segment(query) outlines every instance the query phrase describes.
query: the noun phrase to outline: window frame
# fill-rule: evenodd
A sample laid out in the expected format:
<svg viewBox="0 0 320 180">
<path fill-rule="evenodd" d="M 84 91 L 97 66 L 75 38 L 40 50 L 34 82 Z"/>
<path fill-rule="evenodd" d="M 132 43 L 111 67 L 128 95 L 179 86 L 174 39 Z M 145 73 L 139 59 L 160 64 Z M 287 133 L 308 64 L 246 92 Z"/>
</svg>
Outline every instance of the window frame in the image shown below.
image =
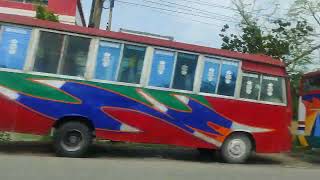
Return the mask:
<svg viewBox="0 0 320 180">
<path fill-rule="evenodd" d="M 29 42 L 26 54 L 22 68 L 23 69 L 0 68 L 1 71 L 12 72 L 19 72 L 26 73 L 28 69 L 27 68 L 28 64 L 30 64 L 30 59 L 33 57 L 31 57 L 34 50 L 33 48 L 35 43 L 37 43 L 37 36 L 36 34 L 37 30 L 38 29 L 31 26 L 17 25 L 18 24 L 4 23 L 0 22 L 0 43 L 2 39 L 2 34 L 4 31 L 3 27 L 5 26 L 9 26 L 13 27 L 30 29 L 31 30 Z"/>
<path fill-rule="evenodd" d="M 206 55 L 202 55 L 204 56 L 201 69 L 201 73 L 199 85 L 199 95 L 214 97 L 230 99 L 238 99 L 239 89 L 239 85 L 240 75 L 242 78 L 242 70 L 241 72 L 242 66 L 242 61 L 237 59 L 222 57 L 218 56 Z M 230 61 L 238 63 L 238 71 L 235 86 L 234 94 L 233 96 L 229 96 L 221 95 L 217 94 L 220 81 L 221 71 L 222 65 L 224 61 Z M 205 63 L 207 61 L 206 58 L 213 59 L 213 61 L 211 60 L 208 61 L 212 62 L 214 61 L 219 62 L 219 69 L 217 83 L 215 92 L 216 92 L 215 94 L 211 93 L 205 93 L 200 91 L 201 87 L 202 80 Z"/>
<path fill-rule="evenodd" d="M 29 71 L 36 75 L 43 75 L 52 77 L 67 78 L 75 79 L 80 80 L 91 80 L 85 76 L 88 74 L 88 64 L 91 51 L 91 47 L 94 42 L 94 38 L 93 36 L 83 35 L 82 34 L 66 32 L 54 30 L 49 29 L 39 28 L 34 27 L 33 29 L 37 30 L 37 36 L 35 47 L 36 48 L 32 49 L 32 64 L 29 65 L 28 70 Z M 62 52 L 64 53 L 66 50 L 65 45 L 66 37 L 68 36 L 72 36 L 82 38 L 86 38 L 90 40 L 90 41 L 88 49 L 85 71 L 83 76 L 84 77 L 59 74 L 59 67 L 61 63 L 62 56 L 64 56 L 63 53 L 59 59 L 57 70 L 57 73 L 53 73 L 41 72 L 34 71 L 34 67 L 36 58 L 37 51 L 37 47 L 39 44 L 40 40 L 41 32 L 55 33 L 56 34 L 63 35 L 64 39 L 63 37 Z"/>
<path fill-rule="evenodd" d="M 287 78 L 282 76 L 277 76 L 264 73 L 260 73 L 253 71 L 242 71 L 241 73 L 240 90 L 241 92 L 241 89 L 243 73 L 255 74 L 259 74 L 260 76 L 260 87 L 262 84 L 262 77 L 265 76 L 271 76 L 279 78 L 281 78 L 281 83 L 283 88 L 282 90 L 282 94 L 283 102 L 281 103 L 266 101 L 262 101 L 260 97 L 261 95 L 261 90 L 259 91 L 259 95 L 258 100 L 242 98 L 240 98 L 240 93 L 237 99 L 243 101 L 256 103 L 263 104 L 273 105 L 282 106 L 286 106 L 288 105 L 287 96 L 288 96 L 287 92 L 287 88 L 286 81 L 287 83 Z"/>
<path fill-rule="evenodd" d="M 103 38 L 97 37 L 96 46 L 94 57 L 92 61 L 94 61 L 93 65 L 91 65 L 95 67 L 90 68 L 90 78 L 89 80 L 94 82 L 107 83 L 118 85 L 132 86 L 137 87 L 143 87 L 143 77 L 145 74 L 146 69 L 147 69 L 150 67 L 146 68 L 145 69 L 146 61 L 148 61 L 148 48 L 149 46 L 145 44 L 135 43 L 121 40 L 117 40 L 108 38 Z M 107 42 L 120 44 L 121 47 L 119 59 L 117 69 L 116 75 L 116 79 L 117 79 L 119 74 L 120 66 L 123 56 L 124 45 L 130 45 L 143 47 L 146 49 L 145 54 L 142 70 L 142 73 L 140 78 L 139 83 L 128 83 L 124 82 L 114 81 L 99 79 L 95 78 L 96 65 L 97 61 L 97 56 L 99 51 L 100 43 L 101 42 Z"/>
<path fill-rule="evenodd" d="M 242 71 L 241 76 L 240 86 L 239 91 L 240 89 L 239 94 L 239 99 L 246 99 L 256 101 L 260 101 L 261 90 L 262 76 L 264 76 L 260 73 L 254 72 L 246 72 Z M 241 92 L 243 81 L 244 74 L 252 74 L 257 75 L 259 76 L 258 81 L 259 79 L 259 83 L 260 89 L 259 90 L 257 99 L 253 99 L 243 98 L 241 96 Z"/>
<path fill-rule="evenodd" d="M 320 76 L 317 74 L 314 75 L 305 77 L 302 77 L 302 79 L 300 85 L 301 93 L 299 94 L 309 94 L 310 92 L 317 91 L 320 89 L 320 85 L 319 87 L 314 87 L 311 85 L 310 87 L 310 81 L 315 81 L 319 80 L 316 78 L 320 78 Z"/>
<path fill-rule="evenodd" d="M 148 61 L 148 46 L 146 45 L 139 45 L 123 42 L 125 43 L 121 43 L 121 50 L 120 54 L 119 59 L 116 75 L 116 81 L 114 81 L 114 82 L 126 84 L 130 85 L 133 84 L 137 84 L 141 86 L 142 87 L 143 85 L 142 80 L 146 70 L 145 65 L 146 65 L 146 61 Z M 143 58 L 142 70 L 140 78 L 138 83 L 134 83 L 122 82 L 118 80 L 119 76 L 120 69 L 124 54 L 124 49 L 125 45 L 132 46 L 136 46 L 145 48 L 144 59 Z"/>
<path fill-rule="evenodd" d="M 260 84 L 261 88 L 262 86 L 263 77 L 265 77 L 263 76 L 270 77 L 280 78 L 281 82 L 280 82 L 282 86 L 281 94 L 283 101 L 282 103 L 278 103 L 269 101 L 265 101 L 261 100 L 261 92 L 263 91 L 260 91 L 259 98 L 258 100 L 262 102 L 270 102 L 276 104 L 287 104 L 286 99 L 287 101 L 286 96 L 286 86 L 284 82 L 285 81 L 285 77 L 275 76 L 273 75 L 261 74 L 261 79 Z"/>
<path fill-rule="evenodd" d="M 151 46 L 153 49 L 152 55 L 150 59 L 150 62 L 148 68 L 147 78 L 146 85 L 145 87 L 149 89 L 159 90 L 166 91 L 191 94 L 196 94 L 197 92 L 197 86 L 196 88 L 197 83 L 197 79 L 198 79 L 196 75 L 199 70 L 199 63 L 201 59 L 200 57 L 203 56 L 199 53 L 197 53 L 181 50 L 168 48 L 157 46 Z M 169 88 L 160 87 L 152 86 L 149 85 L 150 80 L 151 76 L 151 71 L 153 62 L 154 52 L 156 50 L 173 52 L 174 54 L 174 61 L 173 70 L 172 74 Z M 175 73 L 178 56 L 178 53 L 182 53 L 186 54 L 195 55 L 199 58 L 197 58 L 197 63 L 195 71 L 195 75 L 193 85 L 192 91 L 186 90 L 176 89 L 172 88 L 173 84 L 174 76 Z"/>
<path fill-rule="evenodd" d="M 94 67 L 89 71 L 92 71 L 92 76 L 90 78 L 93 80 L 103 81 L 110 82 L 119 82 L 116 80 L 114 81 L 103 79 L 94 78 L 96 77 L 96 75 L 97 61 L 98 55 L 100 48 L 100 44 L 103 42 L 111 43 L 115 44 L 119 44 L 120 48 L 120 52 L 118 62 L 116 71 L 115 75 L 116 79 L 117 79 L 120 67 L 121 60 L 123 56 L 123 53 L 124 45 L 125 44 L 111 41 L 108 41 L 102 40 L 98 38 L 95 43 L 96 43 L 96 49 L 94 49 L 94 53 L 95 53 L 92 61 L 94 62 L 93 65 Z"/>
<path fill-rule="evenodd" d="M 203 60 L 201 61 L 203 61 L 200 73 L 202 74 L 200 74 L 199 83 L 199 93 L 213 94 L 217 94 L 218 86 L 220 80 L 219 76 L 220 78 L 221 72 L 221 61 L 207 56 L 203 56 Z M 205 63 L 208 62 L 215 63 L 219 64 L 219 66 L 216 85 L 214 92 L 215 90 L 215 93 L 202 92 L 201 89 L 202 85 L 203 75 L 205 68 Z"/>
<path fill-rule="evenodd" d="M 152 54 L 148 68 L 147 77 L 146 86 L 147 88 L 151 88 L 153 89 L 158 88 L 164 90 L 172 89 L 170 87 L 172 86 L 174 71 L 176 65 L 177 53 L 177 52 L 171 49 L 172 50 L 166 50 L 157 48 L 153 48 L 152 53 Z M 170 76 L 170 81 L 169 88 L 155 86 L 149 85 L 151 78 L 152 72 L 152 68 L 154 60 L 154 54 L 157 50 L 160 51 L 164 51 L 173 53 L 174 58 L 173 59 L 174 63 L 173 61 L 172 74 L 171 78 Z"/>
</svg>

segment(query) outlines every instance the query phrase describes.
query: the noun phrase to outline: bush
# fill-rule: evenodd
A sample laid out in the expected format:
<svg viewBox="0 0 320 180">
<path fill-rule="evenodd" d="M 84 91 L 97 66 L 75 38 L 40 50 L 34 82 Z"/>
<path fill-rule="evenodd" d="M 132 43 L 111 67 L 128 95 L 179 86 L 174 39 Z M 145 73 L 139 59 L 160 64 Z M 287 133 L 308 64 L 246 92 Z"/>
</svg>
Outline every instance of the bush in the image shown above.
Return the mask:
<svg viewBox="0 0 320 180">
<path fill-rule="evenodd" d="M 6 142 L 11 141 L 11 138 L 9 133 L 5 132 L 0 132 L 0 142 Z"/>
<path fill-rule="evenodd" d="M 51 21 L 55 22 L 59 22 L 59 17 L 54 14 L 54 13 L 50 11 L 45 7 L 41 5 L 38 5 L 36 9 L 36 18 L 39 19 Z"/>
</svg>

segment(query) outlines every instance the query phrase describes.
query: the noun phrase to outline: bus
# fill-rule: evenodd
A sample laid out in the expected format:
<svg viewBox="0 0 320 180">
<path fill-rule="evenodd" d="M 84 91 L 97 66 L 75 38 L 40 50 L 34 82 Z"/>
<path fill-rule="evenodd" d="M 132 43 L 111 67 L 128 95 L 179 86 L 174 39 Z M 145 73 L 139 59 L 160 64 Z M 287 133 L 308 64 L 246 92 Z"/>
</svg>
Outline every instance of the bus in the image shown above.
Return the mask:
<svg viewBox="0 0 320 180">
<path fill-rule="evenodd" d="M 299 100 L 298 129 L 298 140 L 300 144 L 304 147 L 315 148 L 320 148 L 320 71 L 314 71 L 316 72 L 311 72 L 304 75 L 301 81 L 300 94 Z"/>
<path fill-rule="evenodd" d="M 205 150 L 217 150 L 225 161 L 231 163 L 244 163 L 253 152 L 262 153 L 276 153 L 289 151 L 291 147 L 291 136 L 289 130 L 291 115 L 290 89 L 284 63 L 279 60 L 267 56 L 246 54 L 155 38 L 117 32 L 113 32 L 45 21 L 32 18 L 0 14 L 1 33 L 0 50 L 0 131 L 42 136 L 51 135 L 57 155 L 69 157 L 83 157 L 94 140 L 173 145 Z"/>
</svg>

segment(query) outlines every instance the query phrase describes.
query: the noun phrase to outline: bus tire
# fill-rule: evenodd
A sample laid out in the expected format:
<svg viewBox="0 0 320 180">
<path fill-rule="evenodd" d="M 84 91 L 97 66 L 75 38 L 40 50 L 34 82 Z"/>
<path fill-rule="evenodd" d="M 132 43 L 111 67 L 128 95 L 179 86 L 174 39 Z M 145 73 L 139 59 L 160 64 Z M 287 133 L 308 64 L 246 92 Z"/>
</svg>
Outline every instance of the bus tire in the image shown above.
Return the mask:
<svg viewBox="0 0 320 180">
<path fill-rule="evenodd" d="M 89 148 L 92 143 L 93 138 L 92 133 L 89 127 L 82 123 L 78 122 L 68 122 L 64 124 L 63 124 L 59 127 L 57 129 L 54 134 L 54 139 L 53 143 L 55 151 L 58 156 L 75 158 L 82 157 L 86 154 Z"/>
<path fill-rule="evenodd" d="M 246 161 L 250 156 L 252 152 L 252 149 L 253 145 L 249 137 L 245 134 L 235 133 L 237 134 L 233 134 L 226 139 L 223 144 L 220 150 L 220 154 L 223 161 L 229 163 L 236 164 L 245 163 Z"/>
</svg>

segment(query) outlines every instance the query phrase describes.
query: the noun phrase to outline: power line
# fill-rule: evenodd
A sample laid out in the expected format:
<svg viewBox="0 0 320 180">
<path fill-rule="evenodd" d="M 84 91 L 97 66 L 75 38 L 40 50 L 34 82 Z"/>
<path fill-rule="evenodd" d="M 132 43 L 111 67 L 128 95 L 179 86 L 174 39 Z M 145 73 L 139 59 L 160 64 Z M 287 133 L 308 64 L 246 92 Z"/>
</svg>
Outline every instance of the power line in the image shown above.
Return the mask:
<svg viewBox="0 0 320 180">
<path fill-rule="evenodd" d="M 198 20 L 194 19 L 187 19 L 187 21 L 191 21 L 202 24 L 207 25 L 214 26 L 220 28 L 221 28 L 225 25 L 224 24 L 220 24 L 222 25 L 220 26 L 216 24 L 211 23 Z M 154 10 L 158 12 L 157 13 L 163 14 L 171 16 L 173 15 L 170 13 L 164 12 L 160 10 Z M 175 17 L 178 17 L 182 19 L 186 20 L 184 16 L 180 16 L 178 13 Z"/>
<path fill-rule="evenodd" d="M 201 24 L 213 26 L 220 28 L 222 28 L 225 24 L 218 25 L 213 23 L 202 21 L 194 19 L 189 19 L 191 18 L 187 19 L 187 21 L 191 21 Z M 182 16 L 178 14 L 180 13 L 176 14 L 171 14 L 176 12 L 169 13 L 162 10 L 156 9 L 155 10 L 156 12 L 162 14 L 171 16 L 174 15 L 176 15 L 174 16 L 186 20 L 185 17 L 186 16 Z M 115 2 L 119 2 L 118 0 Z"/>
<path fill-rule="evenodd" d="M 210 3 L 204 1 L 196 0 L 198 1 L 190 0 L 183 0 L 183 2 L 186 2 L 195 4 L 200 5 L 198 4 L 203 5 L 205 5 L 211 7 L 223 9 L 228 10 L 235 11 L 233 12 L 239 13 L 239 11 L 235 8 L 230 7 L 210 2 Z M 271 20 L 282 19 L 284 18 L 273 18 L 269 15 L 265 14 L 261 14 L 256 12 L 246 12 L 247 14 L 256 15 L 258 16 L 256 17 L 263 17 Z M 281 9 L 284 10 L 288 10 L 286 9 Z"/>
<path fill-rule="evenodd" d="M 224 18 L 228 18 L 236 20 L 234 19 L 236 18 L 229 16 L 220 14 L 209 11 L 202 9 L 191 6 L 189 6 L 181 4 L 168 1 L 160 0 L 160 1 L 164 3 L 161 3 L 149 0 L 143 0 L 143 1 L 148 3 L 157 4 L 161 6 L 174 7 L 172 8 L 178 7 L 176 8 L 186 10 L 191 11 L 189 10 L 194 11 L 194 10 L 198 13 L 207 15 L 212 16 L 212 14 L 223 17 Z M 167 4 L 162 4 L 165 3 Z"/>
<path fill-rule="evenodd" d="M 203 1 L 198 0 L 198 1 L 187 0 L 183 0 L 183 2 L 193 3 L 195 4 L 206 5 L 206 6 L 219 8 L 235 11 L 236 11 L 238 10 L 227 6 L 219 5 L 221 4 L 210 3 Z"/>
<path fill-rule="evenodd" d="M 187 15 L 194 16 L 198 17 L 205 18 L 209 19 L 214 20 L 225 22 L 227 21 L 233 23 L 238 23 L 238 21 L 234 21 L 228 20 L 221 18 L 214 17 L 201 15 L 192 13 L 188 13 L 183 11 L 180 11 L 169 9 L 158 7 L 152 6 L 141 4 L 124 1 L 118 0 L 115 2 L 117 2 L 130 5 L 135 6 L 145 7 L 159 10 L 170 12 L 174 12 L 174 13 Z"/>
</svg>

